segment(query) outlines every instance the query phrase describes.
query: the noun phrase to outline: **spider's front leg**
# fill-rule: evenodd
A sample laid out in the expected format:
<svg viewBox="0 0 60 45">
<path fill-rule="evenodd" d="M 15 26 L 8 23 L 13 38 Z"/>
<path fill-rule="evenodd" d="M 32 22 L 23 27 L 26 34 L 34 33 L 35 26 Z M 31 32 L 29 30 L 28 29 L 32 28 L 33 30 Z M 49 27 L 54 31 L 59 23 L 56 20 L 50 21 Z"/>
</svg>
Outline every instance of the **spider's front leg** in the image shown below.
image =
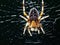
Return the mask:
<svg viewBox="0 0 60 45">
<path fill-rule="evenodd" d="M 29 17 L 25 10 L 25 3 L 24 5 L 25 0 L 23 0 L 23 11 L 24 17 L 25 15 L 28 19 Z"/>
<path fill-rule="evenodd" d="M 40 20 L 44 13 L 44 1 L 42 0 L 42 9 L 39 17 L 37 18 Z"/>
</svg>

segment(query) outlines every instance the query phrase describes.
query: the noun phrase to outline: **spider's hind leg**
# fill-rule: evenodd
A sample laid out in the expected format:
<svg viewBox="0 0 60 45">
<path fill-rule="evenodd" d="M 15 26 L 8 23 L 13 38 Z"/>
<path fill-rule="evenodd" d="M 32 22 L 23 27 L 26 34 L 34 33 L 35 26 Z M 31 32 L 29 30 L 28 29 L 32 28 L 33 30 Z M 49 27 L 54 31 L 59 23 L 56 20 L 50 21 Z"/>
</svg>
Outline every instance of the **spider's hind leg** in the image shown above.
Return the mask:
<svg viewBox="0 0 60 45">
<path fill-rule="evenodd" d="M 45 33 L 45 32 L 42 26 L 42 24 L 40 24 L 40 28 L 43 33 L 44 35 Z"/>
<path fill-rule="evenodd" d="M 29 28 L 28 27 L 28 32 L 30 35 L 31 37 L 32 35 Z"/>
<path fill-rule="evenodd" d="M 42 31 L 44 35 L 45 33 L 45 32 L 41 26 L 41 31 Z"/>
<path fill-rule="evenodd" d="M 25 33 L 25 32 L 29 24 L 30 23 L 26 23 L 23 33 L 24 35 Z"/>
<path fill-rule="evenodd" d="M 38 34 L 40 34 L 40 30 L 38 30 Z"/>
</svg>

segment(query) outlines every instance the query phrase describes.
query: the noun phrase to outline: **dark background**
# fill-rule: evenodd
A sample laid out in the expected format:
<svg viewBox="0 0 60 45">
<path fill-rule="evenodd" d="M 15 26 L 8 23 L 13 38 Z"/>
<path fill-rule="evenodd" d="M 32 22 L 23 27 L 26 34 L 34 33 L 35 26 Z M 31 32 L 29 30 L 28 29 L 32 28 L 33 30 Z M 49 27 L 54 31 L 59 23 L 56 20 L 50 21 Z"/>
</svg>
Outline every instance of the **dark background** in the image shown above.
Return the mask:
<svg viewBox="0 0 60 45">
<path fill-rule="evenodd" d="M 60 29 L 59 31 L 60 25 L 60 1 L 58 0 L 44 0 L 45 4 L 45 5 L 44 9 L 45 8 L 44 12 L 45 14 L 43 15 L 49 15 L 49 18 L 46 19 L 42 21 L 42 24 L 44 29 L 46 33 L 45 35 L 41 34 L 40 35 L 36 34 L 31 37 L 30 37 L 28 33 L 25 34 L 27 35 L 22 35 L 23 29 L 26 22 L 21 18 L 20 19 L 19 15 L 23 15 L 22 8 L 22 0 L 0 0 L 0 45 L 60 45 L 59 41 L 60 43 L 60 36 L 59 38 L 60 33 Z M 28 13 L 32 7 L 38 8 L 37 9 L 40 13 L 41 9 L 41 0 L 26 0 L 25 6 L 26 8 L 26 12 Z M 28 42 L 30 43 L 27 43 Z"/>
</svg>

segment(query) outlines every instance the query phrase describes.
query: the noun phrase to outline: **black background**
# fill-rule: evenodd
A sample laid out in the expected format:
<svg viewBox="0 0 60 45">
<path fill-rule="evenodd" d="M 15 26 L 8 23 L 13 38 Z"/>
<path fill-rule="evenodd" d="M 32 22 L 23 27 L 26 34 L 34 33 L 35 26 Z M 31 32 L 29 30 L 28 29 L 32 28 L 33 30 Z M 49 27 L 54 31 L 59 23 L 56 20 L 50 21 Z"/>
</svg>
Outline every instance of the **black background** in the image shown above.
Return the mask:
<svg viewBox="0 0 60 45">
<path fill-rule="evenodd" d="M 60 29 L 59 31 L 60 25 L 60 1 L 58 0 L 44 0 L 45 4 L 45 10 L 44 11 L 45 15 L 48 15 L 51 16 L 43 21 L 42 22 L 44 29 L 46 32 L 46 34 L 44 35 L 40 34 L 42 35 L 36 35 L 31 37 L 26 35 L 22 35 L 23 29 L 26 22 L 21 18 L 20 19 L 19 15 L 23 15 L 22 8 L 22 0 L 0 0 L 0 45 L 60 45 L 59 41 L 60 43 L 60 36 L 59 38 L 60 33 Z M 34 7 L 35 7 L 39 10 L 37 11 L 41 11 L 41 1 L 37 0 L 27 0 L 25 1 L 29 3 L 25 3 L 26 5 L 25 4 L 26 8 L 26 12 L 28 13 L 31 8 Z M 41 43 L 39 43 L 35 44 L 37 43 L 26 43 L 24 43 L 30 40 L 30 42 L 32 41 L 33 42 L 37 41 Z M 35 2 L 37 3 L 31 4 L 30 3 L 29 5 L 30 1 Z M 30 8 L 31 5 L 33 6 L 31 7 Z M 36 4 L 38 5 L 35 5 Z M 40 7 L 37 7 L 38 6 Z"/>
</svg>

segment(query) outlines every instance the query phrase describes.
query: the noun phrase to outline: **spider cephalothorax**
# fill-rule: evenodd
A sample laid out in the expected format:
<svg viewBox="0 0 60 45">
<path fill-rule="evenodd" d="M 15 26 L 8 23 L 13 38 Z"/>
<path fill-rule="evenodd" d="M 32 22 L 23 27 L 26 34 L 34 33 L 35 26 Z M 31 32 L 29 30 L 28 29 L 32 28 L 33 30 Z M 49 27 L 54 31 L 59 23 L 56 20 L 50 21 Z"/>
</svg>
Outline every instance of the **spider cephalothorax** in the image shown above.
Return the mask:
<svg viewBox="0 0 60 45">
<path fill-rule="evenodd" d="M 44 8 L 44 1 L 42 0 L 42 9 L 40 15 L 39 14 L 39 13 L 36 8 L 31 8 L 28 16 L 27 13 L 25 11 L 24 0 L 23 1 L 23 13 L 25 17 L 26 15 L 26 18 L 21 15 L 19 16 L 24 19 L 25 19 L 27 23 L 26 23 L 23 34 L 25 34 L 25 31 L 28 30 L 28 32 L 30 35 L 31 37 L 32 35 L 30 31 L 38 31 L 38 34 L 40 34 L 40 28 L 44 35 L 45 33 L 45 32 L 42 27 L 41 20 L 45 19 L 46 18 L 50 16 L 46 16 L 42 17 L 43 16 Z M 27 28 L 28 28 L 28 29 L 27 30 Z"/>
</svg>

